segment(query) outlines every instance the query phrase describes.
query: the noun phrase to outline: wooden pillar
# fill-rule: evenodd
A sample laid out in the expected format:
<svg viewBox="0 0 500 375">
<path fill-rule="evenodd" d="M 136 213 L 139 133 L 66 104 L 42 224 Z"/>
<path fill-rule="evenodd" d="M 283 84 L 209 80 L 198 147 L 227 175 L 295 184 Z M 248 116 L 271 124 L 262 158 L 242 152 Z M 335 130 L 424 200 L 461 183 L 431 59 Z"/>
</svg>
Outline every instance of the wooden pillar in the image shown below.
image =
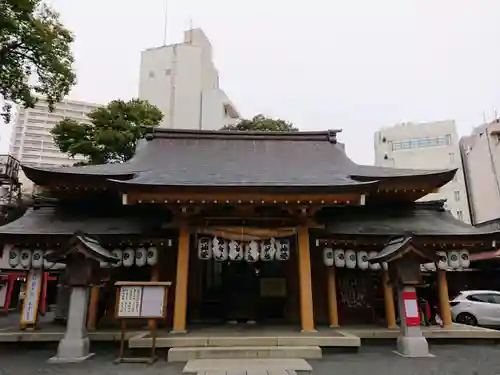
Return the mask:
<svg viewBox="0 0 500 375">
<path fill-rule="evenodd" d="M 299 288 L 300 302 L 301 322 L 302 332 L 315 332 L 314 323 L 312 286 L 310 252 L 308 227 L 305 225 L 298 226 L 298 251 L 299 273 Z"/>
<path fill-rule="evenodd" d="M 159 281 L 160 279 L 160 267 L 159 263 L 158 263 L 151 267 L 151 274 L 150 281 Z M 154 330 L 157 326 L 157 321 L 154 319 L 152 319 L 148 321 L 148 326 L 150 330 Z"/>
<path fill-rule="evenodd" d="M 388 328 L 391 329 L 397 328 L 396 321 L 395 307 L 394 300 L 393 288 L 389 281 L 390 281 L 389 274 L 387 270 L 383 269 L 382 272 L 382 284 L 384 296 L 385 313 L 386 323 Z"/>
<path fill-rule="evenodd" d="M 100 285 L 93 285 L 91 289 L 89 306 L 87 318 L 87 329 L 90 331 L 95 331 L 97 328 L 97 318 L 98 308 L 100 293 Z"/>
<path fill-rule="evenodd" d="M 452 324 L 451 312 L 449 300 L 448 285 L 447 283 L 446 272 L 445 270 L 438 269 L 437 272 L 438 282 L 439 296 L 440 310 L 441 316 L 443 323 L 444 328 L 450 328 Z"/>
<path fill-rule="evenodd" d="M 189 227 L 185 218 L 180 221 L 177 261 L 177 264 L 175 290 L 174 313 L 173 322 L 173 333 L 182 333 L 186 332 L 187 307 L 188 293 L 189 261 L 190 239 Z"/>
<path fill-rule="evenodd" d="M 327 267 L 327 279 L 328 301 L 329 323 L 331 328 L 339 327 L 338 318 L 338 307 L 337 300 L 336 281 L 335 266 Z"/>
</svg>

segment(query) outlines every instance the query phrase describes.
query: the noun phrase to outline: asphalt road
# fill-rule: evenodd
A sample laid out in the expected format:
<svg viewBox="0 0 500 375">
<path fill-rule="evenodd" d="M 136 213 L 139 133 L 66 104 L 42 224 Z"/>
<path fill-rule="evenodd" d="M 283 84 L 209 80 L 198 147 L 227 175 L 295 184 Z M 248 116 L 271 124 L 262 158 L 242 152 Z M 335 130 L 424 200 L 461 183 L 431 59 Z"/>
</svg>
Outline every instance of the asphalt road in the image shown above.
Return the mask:
<svg viewBox="0 0 500 375">
<path fill-rule="evenodd" d="M 326 354 L 322 360 L 309 361 L 313 368 L 313 375 L 492 375 L 500 374 L 500 346 L 490 345 L 486 346 L 476 345 L 434 346 L 431 349 L 436 358 L 414 359 L 402 358 L 391 352 L 392 347 L 380 346 L 372 347 L 366 346 L 357 353 L 341 354 Z M 168 364 L 162 360 L 150 366 L 139 364 L 112 364 L 118 349 L 114 346 L 97 347 L 93 349 L 98 353 L 93 359 L 81 364 L 61 365 L 47 364 L 46 360 L 55 353 L 55 346 L 42 348 L 24 347 L 18 344 L 0 345 L 0 375 L 27 375 L 44 374 L 77 375 L 126 375 L 131 374 L 152 375 L 175 375 L 181 374 L 183 364 Z"/>
</svg>

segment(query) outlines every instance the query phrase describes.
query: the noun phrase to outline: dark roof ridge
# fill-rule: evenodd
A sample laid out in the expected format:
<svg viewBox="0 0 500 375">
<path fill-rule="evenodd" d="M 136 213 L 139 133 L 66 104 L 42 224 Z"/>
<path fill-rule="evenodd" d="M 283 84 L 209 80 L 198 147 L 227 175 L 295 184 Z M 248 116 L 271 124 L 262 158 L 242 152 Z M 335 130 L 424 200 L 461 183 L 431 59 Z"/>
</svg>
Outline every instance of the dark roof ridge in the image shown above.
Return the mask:
<svg viewBox="0 0 500 375">
<path fill-rule="evenodd" d="M 258 131 L 237 131 L 215 130 L 179 129 L 147 128 L 145 137 L 148 141 L 157 138 L 169 139 L 167 138 L 206 139 L 233 140 L 237 139 L 250 140 L 275 140 L 306 141 L 326 141 L 333 143 L 337 143 L 337 133 L 341 133 L 342 129 L 335 129 L 319 131 L 300 131 L 290 132 Z"/>
</svg>

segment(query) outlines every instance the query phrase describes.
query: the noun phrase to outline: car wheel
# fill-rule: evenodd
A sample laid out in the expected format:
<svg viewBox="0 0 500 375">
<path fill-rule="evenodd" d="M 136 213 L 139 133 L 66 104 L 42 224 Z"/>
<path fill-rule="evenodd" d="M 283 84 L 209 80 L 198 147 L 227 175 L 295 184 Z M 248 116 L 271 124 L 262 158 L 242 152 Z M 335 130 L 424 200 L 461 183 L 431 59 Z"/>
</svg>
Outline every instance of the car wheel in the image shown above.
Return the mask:
<svg viewBox="0 0 500 375">
<path fill-rule="evenodd" d="M 478 323 L 477 320 L 475 316 L 469 313 L 460 313 L 456 318 L 456 322 L 461 324 L 473 326 L 477 326 Z"/>
</svg>

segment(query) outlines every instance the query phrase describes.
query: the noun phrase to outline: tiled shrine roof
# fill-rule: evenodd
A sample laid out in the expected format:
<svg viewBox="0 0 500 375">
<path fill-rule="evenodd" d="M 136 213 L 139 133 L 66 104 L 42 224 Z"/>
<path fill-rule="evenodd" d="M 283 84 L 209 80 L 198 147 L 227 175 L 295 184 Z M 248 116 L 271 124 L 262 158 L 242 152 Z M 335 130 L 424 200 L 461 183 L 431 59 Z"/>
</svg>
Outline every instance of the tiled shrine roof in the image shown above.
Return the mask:
<svg viewBox="0 0 500 375">
<path fill-rule="evenodd" d="M 46 185 L 49 181 L 56 182 L 62 177 L 94 177 L 124 189 L 135 186 L 166 187 L 222 187 L 233 188 L 244 187 L 306 189 L 330 192 L 350 190 L 355 191 L 375 189 L 380 180 L 395 179 L 425 179 L 430 181 L 429 186 L 437 188 L 450 181 L 457 170 L 426 170 L 398 169 L 361 165 L 356 164 L 346 155 L 343 145 L 337 142 L 337 130 L 310 132 L 291 132 L 287 133 L 174 130 L 157 129 L 145 139 L 140 141 L 135 156 L 127 163 L 74 167 L 42 168 L 23 165 L 23 169 L 28 178 L 39 185 Z"/>
</svg>

